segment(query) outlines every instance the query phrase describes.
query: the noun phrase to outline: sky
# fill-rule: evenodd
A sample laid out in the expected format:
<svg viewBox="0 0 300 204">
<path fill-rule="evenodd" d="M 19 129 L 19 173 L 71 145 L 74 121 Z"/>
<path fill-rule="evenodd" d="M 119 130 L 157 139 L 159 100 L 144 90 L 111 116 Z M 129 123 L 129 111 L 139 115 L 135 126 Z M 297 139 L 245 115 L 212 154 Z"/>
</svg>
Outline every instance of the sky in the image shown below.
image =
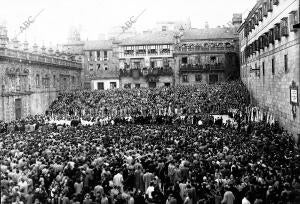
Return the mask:
<svg viewBox="0 0 300 204">
<path fill-rule="evenodd" d="M 138 16 L 144 9 L 145 11 L 138 19 L 134 26 L 137 31 L 139 32 L 153 28 L 158 21 L 184 20 L 190 17 L 191 23 L 193 28 L 203 28 L 207 20 L 210 27 L 215 27 L 225 25 L 231 21 L 233 13 L 243 13 L 244 18 L 257 1 L 255 0 L 162 0 L 1 0 L 0 13 L 0 24 L 7 24 L 9 38 L 13 38 L 20 30 L 20 26 L 27 20 L 29 16 L 33 17 L 43 10 L 35 20 L 18 38 L 21 41 L 27 40 L 30 44 L 34 42 L 48 46 L 52 46 L 66 42 L 71 27 L 77 27 L 80 31 L 82 40 L 97 40 L 100 33 L 107 33 L 114 28 L 123 26 L 132 16 Z"/>
</svg>

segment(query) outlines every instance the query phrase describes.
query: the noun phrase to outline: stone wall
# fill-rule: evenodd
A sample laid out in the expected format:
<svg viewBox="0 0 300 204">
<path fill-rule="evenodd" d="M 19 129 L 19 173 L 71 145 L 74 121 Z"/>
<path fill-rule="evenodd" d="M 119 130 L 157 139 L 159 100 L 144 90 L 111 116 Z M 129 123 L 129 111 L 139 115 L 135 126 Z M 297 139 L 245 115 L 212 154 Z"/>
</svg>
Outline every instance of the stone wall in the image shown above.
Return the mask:
<svg viewBox="0 0 300 204">
<path fill-rule="evenodd" d="M 284 1 L 280 1 L 279 5 L 273 7 L 273 11 L 268 13 L 255 27 L 254 29 L 250 30 L 247 36 L 244 25 L 239 29 L 242 59 L 242 63 L 240 72 L 242 80 L 247 86 L 250 92 L 253 104 L 261 107 L 266 110 L 270 111 L 275 117 L 275 119 L 279 121 L 280 125 L 295 136 L 296 140 L 299 140 L 300 128 L 300 107 L 297 106 L 295 119 L 292 113 L 292 106 L 290 103 L 290 87 L 293 81 L 300 87 L 300 30 L 292 30 L 290 22 L 293 13 L 299 13 L 299 1 L 293 0 L 288 0 Z M 268 32 L 272 29 L 285 18 L 288 18 L 288 33 L 284 36 L 281 35 L 280 39 L 274 40 L 274 43 L 269 43 L 253 53 L 249 53 L 247 58 L 245 53 L 250 44 L 255 42 L 261 36 Z M 285 64 L 285 54 L 287 57 L 287 67 Z M 272 71 L 272 59 L 274 63 L 274 71 Z M 254 9 L 252 13 L 255 14 L 255 8 L 259 8 L 258 4 Z M 299 89 L 298 98 L 300 99 Z M 252 15 L 247 18 L 251 19 Z"/>
<path fill-rule="evenodd" d="M 62 91 L 79 89 L 81 80 L 80 79 L 81 69 L 70 67 L 55 66 L 50 64 L 37 63 L 1 57 L 0 62 L 0 120 L 11 121 L 16 119 L 16 99 L 21 101 L 20 109 L 21 117 L 23 118 L 29 115 L 43 114 L 48 108 L 50 104 L 54 101 L 57 96 L 58 92 Z"/>
</svg>

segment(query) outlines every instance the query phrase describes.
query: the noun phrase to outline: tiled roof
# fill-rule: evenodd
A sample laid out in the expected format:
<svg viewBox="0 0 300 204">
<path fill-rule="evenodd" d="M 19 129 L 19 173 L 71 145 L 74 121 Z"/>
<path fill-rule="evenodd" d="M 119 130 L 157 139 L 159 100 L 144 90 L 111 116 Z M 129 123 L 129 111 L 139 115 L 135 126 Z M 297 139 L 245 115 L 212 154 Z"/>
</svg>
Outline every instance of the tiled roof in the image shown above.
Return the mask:
<svg viewBox="0 0 300 204">
<path fill-rule="evenodd" d="M 111 50 L 112 48 L 112 41 L 110 40 L 97 40 L 93 41 L 86 41 L 84 45 L 84 50 Z"/>
<path fill-rule="evenodd" d="M 133 37 L 127 38 L 123 40 L 122 41 L 120 45 L 145 45 L 164 44 L 173 44 L 174 42 L 174 35 L 175 33 L 171 31 L 159 31 L 161 32 L 157 32 L 149 33 L 139 34 Z"/>
<path fill-rule="evenodd" d="M 193 29 L 185 31 L 182 38 L 183 41 L 192 40 L 198 40 L 217 39 L 225 39 L 236 38 L 236 32 L 234 28 L 210 28 L 206 29 Z"/>
</svg>

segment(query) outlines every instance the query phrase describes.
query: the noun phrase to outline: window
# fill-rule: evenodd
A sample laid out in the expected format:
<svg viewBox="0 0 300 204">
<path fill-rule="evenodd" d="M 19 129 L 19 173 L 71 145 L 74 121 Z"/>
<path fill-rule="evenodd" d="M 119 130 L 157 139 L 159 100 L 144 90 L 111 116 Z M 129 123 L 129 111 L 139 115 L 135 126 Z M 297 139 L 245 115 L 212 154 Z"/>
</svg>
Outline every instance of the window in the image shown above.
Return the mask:
<svg viewBox="0 0 300 204">
<path fill-rule="evenodd" d="M 75 83 L 75 77 L 73 75 L 71 78 L 72 85 L 76 84 Z"/>
<path fill-rule="evenodd" d="M 270 12 L 274 11 L 273 10 L 273 0 L 268 0 L 268 5 L 267 5 L 269 13 Z"/>
<path fill-rule="evenodd" d="M 50 86 L 50 79 L 47 74 L 43 80 L 43 84 L 45 88 L 49 88 Z"/>
<path fill-rule="evenodd" d="M 92 71 L 93 71 L 93 64 L 89 64 L 89 70 Z"/>
<path fill-rule="evenodd" d="M 290 30 L 291 32 L 295 32 L 296 30 L 294 27 L 295 24 L 299 23 L 298 14 L 298 12 L 297 11 L 293 11 L 289 14 L 289 18 Z"/>
<path fill-rule="evenodd" d="M 100 51 L 96 51 L 97 59 L 97 61 L 100 61 Z"/>
<path fill-rule="evenodd" d="M 100 90 L 104 90 L 104 83 L 102 82 L 98 82 L 97 85 L 97 89 Z"/>
<path fill-rule="evenodd" d="M 164 83 L 165 88 L 166 87 L 170 87 L 170 83 Z"/>
<path fill-rule="evenodd" d="M 272 75 L 276 74 L 275 73 L 275 58 L 273 56 L 272 61 Z"/>
<path fill-rule="evenodd" d="M 264 78 L 265 75 L 265 62 L 263 62 L 262 65 L 262 74 Z"/>
<path fill-rule="evenodd" d="M 274 29 L 270 29 L 268 37 L 269 37 L 269 43 L 274 44 Z"/>
<path fill-rule="evenodd" d="M 286 55 L 288 54 L 284 55 L 284 68 L 286 74 L 288 71 L 288 55 Z"/>
<path fill-rule="evenodd" d="M 186 75 L 182 75 L 182 82 L 188 82 L 188 76 Z"/>
<path fill-rule="evenodd" d="M 183 75 L 182 78 L 183 83 L 184 82 L 188 82 L 188 76 L 187 75 Z"/>
<path fill-rule="evenodd" d="M 106 65 L 105 64 L 104 70 L 107 71 L 108 70 L 108 66 Z"/>
<path fill-rule="evenodd" d="M 149 88 L 156 88 L 156 82 L 149 82 Z"/>
<path fill-rule="evenodd" d="M 284 18 L 283 19 L 282 17 L 280 26 L 281 30 L 281 36 L 288 36 L 289 35 L 288 26 L 288 18 L 286 17 Z"/>
<path fill-rule="evenodd" d="M 187 61 L 188 63 L 187 57 L 182 57 L 182 64 L 187 64 Z"/>
<path fill-rule="evenodd" d="M 117 86 L 116 82 L 110 82 L 110 89 L 114 89 L 118 87 Z"/>
<path fill-rule="evenodd" d="M 274 36 L 275 40 L 280 40 L 281 38 L 280 29 L 280 25 L 278 22 L 276 25 L 275 23 L 274 32 Z"/>
<path fill-rule="evenodd" d="M 155 63 L 156 65 L 155 61 L 152 61 L 150 62 L 151 68 L 155 68 Z"/>
<path fill-rule="evenodd" d="M 258 13 L 258 19 L 259 21 L 263 21 L 263 8 L 259 8 Z"/>
<path fill-rule="evenodd" d="M 216 74 L 210 74 L 209 77 L 209 84 L 212 84 L 218 82 L 218 75 Z"/>
<path fill-rule="evenodd" d="M 266 1 L 263 5 L 263 16 L 267 17 L 268 16 L 268 12 L 267 3 Z"/>
<path fill-rule="evenodd" d="M 197 82 L 201 82 L 202 80 L 202 75 L 200 74 L 196 74 L 195 77 L 195 81 Z"/>
<path fill-rule="evenodd" d="M 131 88 L 131 83 L 126 83 L 128 84 L 124 84 L 124 88 L 132 89 Z"/>
<path fill-rule="evenodd" d="M 104 61 L 107 61 L 108 60 L 107 57 L 108 54 L 107 51 L 104 51 Z"/>
<path fill-rule="evenodd" d="M 136 89 L 140 88 L 140 84 L 135 84 L 135 88 L 138 88 Z"/>
<path fill-rule="evenodd" d="M 101 66 L 101 64 L 97 64 L 97 69 L 100 70 Z"/>
<path fill-rule="evenodd" d="M 264 38 L 263 41 L 264 47 L 269 47 L 269 33 L 265 33 L 263 37 Z"/>
<path fill-rule="evenodd" d="M 258 14 L 257 12 L 254 16 L 254 19 L 255 25 L 259 25 L 259 19 L 258 21 L 259 17 L 258 19 Z"/>
<path fill-rule="evenodd" d="M 84 89 L 91 89 L 91 83 L 89 82 L 84 82 L 83 87 L 84 85 Z"/>
<path fill-rule="evenodd" d="M 134 67 L 135 69 L 139 69 L 141 65 L 142 64 L 138 61 L 139 62 L 134 62 Z"/>
<path fill-rule="evenodd" d="M 162 26 L 162 31 L 167 31 L 167 26 Z"/>
<path fill-rule="evenodd" d="M 38 73 L 36 76 L 36 87 L 40 87 L 40 77 Z"/>
<path fill-rule="evenodd" d="M 54 74 L 53 79 L 53 87 L 56 87 L 56 76 Z"/>
</svg>

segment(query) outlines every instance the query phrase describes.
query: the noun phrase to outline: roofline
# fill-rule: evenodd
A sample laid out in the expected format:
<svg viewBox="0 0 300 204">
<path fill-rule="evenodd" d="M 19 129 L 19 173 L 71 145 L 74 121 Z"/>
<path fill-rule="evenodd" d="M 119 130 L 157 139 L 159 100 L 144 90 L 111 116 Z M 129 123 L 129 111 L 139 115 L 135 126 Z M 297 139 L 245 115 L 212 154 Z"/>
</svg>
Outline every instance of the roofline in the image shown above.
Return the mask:
<svg viewBox="0 0 300 204">
<path fill-rule="evenodd" d="M 249 13 L 246 19 L 244 20 L 247 21 L 250 19 L 250 18 L 256 11 L 261 5 L 264 5 L 262 4 L 266 1 L 262 0 L 257 0 L 256 4 L 254 6 L 250 12 Z"/>
</svg>

